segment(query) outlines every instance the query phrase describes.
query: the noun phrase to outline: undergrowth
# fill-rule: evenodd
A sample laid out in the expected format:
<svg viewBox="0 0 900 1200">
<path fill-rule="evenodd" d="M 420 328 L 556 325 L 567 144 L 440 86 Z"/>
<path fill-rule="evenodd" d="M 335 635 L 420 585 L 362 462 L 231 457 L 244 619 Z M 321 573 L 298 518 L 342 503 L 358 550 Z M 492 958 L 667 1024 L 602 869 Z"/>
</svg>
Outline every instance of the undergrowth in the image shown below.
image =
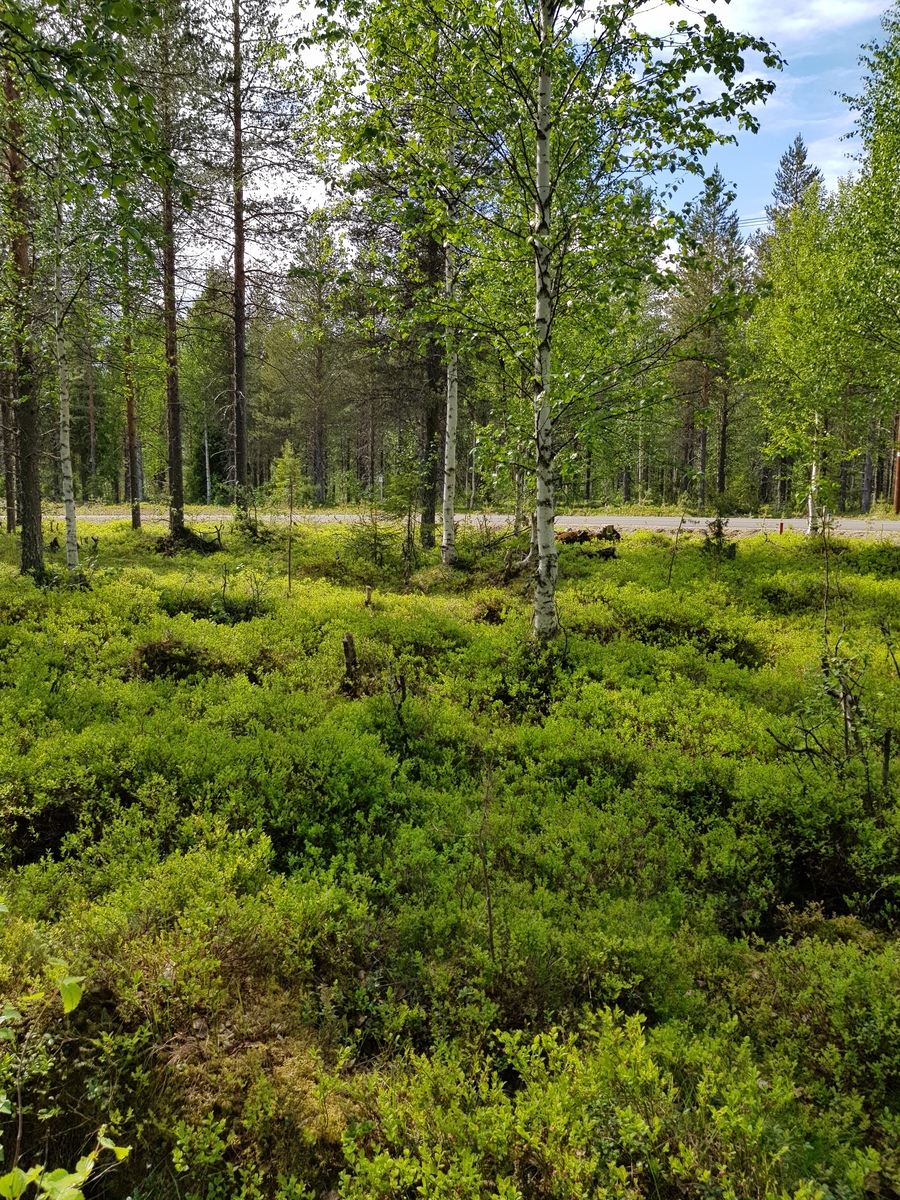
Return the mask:
<svg viewBox="0 0 900 1200">
<path fill-rule="evenodd" d="M 15 575 L 13 541 L 0 541 L 0 859 L 6 912 L 0 915 L 0 1119 L 6 1163 L 74 1162 L 104 1129 L 134 1150 L 115 1170 L 91 1179 L 92 1194 L 113 1197 L 522 1197 L 861 1197 L 900 1191 L 900 770 L 900 669 L 896 666 L 900 603 L 895 546 L 753 537 L 726 551 L 695 538 L 634 534 L 609 561 L 578 545 L 561 547 L 560 638 L 545 650 L 531 642 L 527 579 L 510 568 L 512 539 L 487 529 L 460 534 L 460 568 L 442 568 L 434 552 L 404 553 L 403 527 L 369 521 L 362 526 L 294 529 L 290 589 L 285 575 L 286 533 L 223 532 L 221 550 L 156 554 L 153 536 L 116 525 L 99 528 L 87 587 L 40 587 Z M 60 972 L 84 989 L 78 1006 L 63 1012 Z M 345 634 L 355 647 L 353 688 L 346 686 Z"/>
</svg>

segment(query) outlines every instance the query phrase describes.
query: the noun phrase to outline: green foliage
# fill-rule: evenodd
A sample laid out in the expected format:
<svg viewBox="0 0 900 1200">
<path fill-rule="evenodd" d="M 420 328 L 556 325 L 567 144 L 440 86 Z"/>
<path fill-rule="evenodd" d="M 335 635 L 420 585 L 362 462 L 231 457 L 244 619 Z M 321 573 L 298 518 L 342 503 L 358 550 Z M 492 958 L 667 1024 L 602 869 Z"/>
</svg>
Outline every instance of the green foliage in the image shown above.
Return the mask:
<svg viewBox="0 0 900 1200">
<path fill-rule="evenodd" d="M 476 533 L 460 540 L 462 567 L 447 571 L 426 551 L 406 586 L 401 529 L 376 520 L 374 527 L 296 528 L 293 588 L 287 596 L 282 542 L 226 533 L 221 555 L 157 556 L 150 535 L 103 527 L 90 589 L 46 591 L 0 567 L 0 839 L 6 911 L 0 911 L 0 1117 L 7 1170 L 48 1157 L 78 1162 L 86 1127 L 135 1146 L 133 1155 L 96 1184 L 104 1195 L 164 1195 L 175 1177 L 184 1196 L 396 1195 L 417 1187 L 437 1196 L 711 1195 L 842 1198 L 900 1186 L 897 919 L 900 891 L 896 758 L 883 756 L 885 730 L 900 730 L 900 684 L 893 656 L 900 609 L 890 552 L 851 542 L 816 554 L 804 538 L 742 539 L 736 558 L 714 549 L 725 536 L 682 536 L 668 583 L 672 542 L 655 535 L 622 539 L 614 563 L 561 547 L 560 639 L 548 649 L 533 644 L 520 582 L 504 582 L 506 542 Z M 345 690 L 342 638 L 351 632 L 357 649 L 357 687 Z M 843 630 L 839 648 L 821 636 L 827 571 L 828 618 Z M 253 609 L 254 581 L 266 580 L 265 603 Z M 225 599 L 249 604 L 229 617 Z"/>
</svg>

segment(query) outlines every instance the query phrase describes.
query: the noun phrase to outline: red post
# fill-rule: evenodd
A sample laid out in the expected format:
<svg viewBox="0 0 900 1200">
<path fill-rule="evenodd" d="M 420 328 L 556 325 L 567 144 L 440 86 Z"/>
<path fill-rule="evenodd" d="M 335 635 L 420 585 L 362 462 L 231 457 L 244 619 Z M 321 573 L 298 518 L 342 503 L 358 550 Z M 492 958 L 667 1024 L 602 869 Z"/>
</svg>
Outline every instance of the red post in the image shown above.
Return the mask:
<svg viewBox="0 0 900 1200">
<path fill-rule="evenodd" d="M 784 530 L 784 522 L 780 520 L 779 525 L 779 534 L 783 534 Z"/>
</svg>

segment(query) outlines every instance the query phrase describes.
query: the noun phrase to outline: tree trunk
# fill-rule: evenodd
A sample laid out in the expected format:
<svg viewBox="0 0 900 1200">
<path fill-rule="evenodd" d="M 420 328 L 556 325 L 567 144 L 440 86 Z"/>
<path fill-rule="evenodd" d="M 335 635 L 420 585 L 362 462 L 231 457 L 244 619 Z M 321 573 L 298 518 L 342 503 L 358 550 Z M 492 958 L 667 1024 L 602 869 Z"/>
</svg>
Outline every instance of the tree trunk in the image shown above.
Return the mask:
<svg viewBox="0 0 900 1200">
<path fill-rule="evenodd" d="M 124 375 L 126 406 L 126 451 L 132 530 L 141 529 L 140 493 L 136 425 L 135 389 L 133 367 L 133 350 L 131 332 L 128 326 L 130 315 L 126 307 L 125 313 L 126 329 L 124 347 Z"/>
<path fill-rule="evenodd" d="M 819 419 L 817 413 L 815 419 L 816 432 L 813 447 L 813 459 L 811 464 L 809 486 L 807 496 L 807 536 L 812 536 L 818 533 L 818 519 L 816 507 L 819 469 L 818 458 L 818 429 Z"/>
<path fill-rule="evenodd" d="M 540 0 L 540 32 L 541 56 L 538 71 L 536 102 L 536 146 L 535 173 L 536 189 L 534 223 L 535 303 L 534 325 L 535 335 L 534 407 L 536 500 L 538 562 L 535 574 L 533 628 L 538 638 L 547 639 L 557 634 L 558 622 L 555 594 L 558 566 L 554 527 L 555 513 L 553 482 L 554 452 L 550 398 L 551 342 L 551 318 L 554 282 L 552 276 L 549 246 L 551 227 L 550 143 L 552 87 L 548 61 L 554 35 L 553 23 L 556 9 L 552 0 Z"/>
<path fill-rule="evenodd" d="M 706 500 L 706 476 L 708 461 L 708 416 L 709 370 L 708 365 L 704 364 L 703 369 L 702 398 L 703 413 L 699 429 L 698 480 L 698 495 L 699 511 L 701 515 L 704 513 Z"/>
<path fill-rule="evenodd" d="M 206 414 L 204 412 L 203 442 L 204 454 L 205 488 L 205 494 L 207 506 L 211 504 L 211 482 L 208 425 Z"/>
<path fill-rule="evenodd" d="M 326 499 L 326 448 L 323 385 L 323 350 L 321 344 L 317 344 L 315 349 L 314 366 L 314 395 L 313 464 L 313 483 L 317 503 L 324 504 Z"/>
<path fill-rule="evenodd" d="M 447 327 L 446 342 L 446 401 L 442 511 L 442 534 L 441 555 L 443 564 L 450 565 L 456 561 L 455 526 L 455 504 L 457 461 L 458 395 L 458 355 L 455 324 L 452 315 Z M 448 308 L 452 314 L 455 297 L 455 260 L 450 245 L 445 243 L 445 296 Z"/>
<path fill-rule="evenodd" d="M 871 509 L 873 500 L 874 482 L 874 467 L 873 444 L 875 440 L 875 429 L 870 427 L 866 443 L 865 454 L 862 472 L 860 498 L 860 510 L 862 514 L 867 514 Z"/>
<path fill-rule="evenodd" d="M 41 574 L 44 566 L 41 516 L 40 433 L 39 408 L 34 356 L 31 305 L 31 259 L 28 226 L 29 219 L 22 148 L 23 133 L 18 111 L 21 97 L 8 64 L 3 79 L 8 118 L 6 156 L 9 190 L 8 198 L 11 230 L 11 255 L 14 274 L 15 301 L 14 364 L 14 390 L 19 466 L 18 479 L 20 495 L 19 512 L 21 523 L 21 573 Z"/>
<path fill-rule="evenodd" d="M 13 385 L 11 374 L 4 371 L 5 392 L 0 402 L 0 428 L 2 432 L 5 520 L 7 533 L 13 533 L 17 527 L 16 498 L 17 461 L 12 397 Z"/>
<path fill-rule="evenodd" d="M 441 408 L 445 402 L 446 376 L 442 368 L 442 348 L 437 329 L 433 326 L 429 329 L 425 355 L 425 381 L 426 393 L 423 412 L 420 529 L 419 536 L 421 545 L 426 548 L 435 547 L 440 464 L 439 457 L 440 423 Z M 440 286 L 442 273 L 441 260 L 442 247 L 433 235 L 428 234 L 425 249 L 425 260 L 428 286 L 435 290 Z"/>
<path fill-rule="evenodd" d="M 163 186 L 163 275 L 166 375 L 166 401 L 169 514 L 170 531 L 176 536 L 184 529 L 184 498 L 181 414 L 178 363 L 174 207 L 171 180 L 167 179 Z M 133 485 L 136 478 L 133 472 Z"/>
<path fill-rule="evenodd" d="M 421 545 L 426 548 L 433 548 L 436 542 L 436 518 L 439 468 L 438 457 L 440 430 L 440 395 L 435 386 L 440 379 L 440 373 L 429 368 L 428 372 L 426 401 L 424 410 L 423 451 L 420 527 L 419 537 Z M 438 367 L 437 356 L 434 352 L 434 366 Z M 435 352 L 438 346 L 434 343 Z"/>
<path fill-rule="evenodd" d="M 243 82 L 242 33 L 240 0 L 233 0 L 233 176 L 234 296 L 234 363 L 233 396 L 236 497 L 239 507 L 246 509 L 248 501 L 246 494 L 248 475 L 246 380 L 246 293 L 243 137 Z"/>
<path fill-rule="evenodd" d="M 87 349 L 86 378 L 87 388 L 87 409 L 89 433 L 89 454 L 91 490 L 91 496 L 93 496 L 97 467 L 96 409 L 95 404 L 95 385 L 92 341 L 89 337 Z"/>
<path fill-rule="evenodd" d="M 716 487 L 717 495 L 721 497 L 725 494 L 726 486 L 727 442 L 729 418 L 729 412 L 727 397 L 723 397 L 719 423 L 717 451 L 716 476 Z"/>
<path fill-rule="evenodd" d="M 67 568 L 70 574 L 78 569 L 78 557 L 75 504 L 70 429 L 71 424 L 67 353 L 65 339 L 62 265 L 63 243 L 62 193 L 58 191 L 56 203 L 56 235 L 54 280 L 55 334 L 59 412 L 59 445 L 62 495 L 65 517 L 65 539 Z"/>
</svg>

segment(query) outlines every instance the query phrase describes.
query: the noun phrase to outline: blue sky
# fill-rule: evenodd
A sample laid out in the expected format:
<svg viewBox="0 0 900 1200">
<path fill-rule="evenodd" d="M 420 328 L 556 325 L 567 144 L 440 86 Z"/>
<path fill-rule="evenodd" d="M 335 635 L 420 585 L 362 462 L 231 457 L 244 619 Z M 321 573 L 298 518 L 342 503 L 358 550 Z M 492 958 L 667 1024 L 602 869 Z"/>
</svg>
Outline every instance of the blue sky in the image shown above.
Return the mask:
<svg viewBox="0 0 900 1200">
<path fill-rule="evenodd" d="M 880 0 L 783 0 L 781 6 L 771 0 L 734 0 L 729 4 L 715 3 L 714 11 L 727 26 L 763 37 L 774 43 L 788 64 L 781 72 L 770 73 L 778 86 L 766 105 L 755 110 L 761 127 L 757 135 L 741 134 L 739 145 L 717 151 L 715 156 L 726 178 L 736 186 L 738 210 L 750 233 L 753 218 L 764 219 L 764 206 L 769 202 L 778 160 L 799 132 L 808 144 L 809 159 L 822 169 L 829 187 L 852 169 L 853 143 L 840 140 L 852 126 L 852 113 L 836 93 L 857 93 L 864 69 L 858 64 L 862 45 L 881 36 L 880 16 L 887 6 Z"/>
</svg>

